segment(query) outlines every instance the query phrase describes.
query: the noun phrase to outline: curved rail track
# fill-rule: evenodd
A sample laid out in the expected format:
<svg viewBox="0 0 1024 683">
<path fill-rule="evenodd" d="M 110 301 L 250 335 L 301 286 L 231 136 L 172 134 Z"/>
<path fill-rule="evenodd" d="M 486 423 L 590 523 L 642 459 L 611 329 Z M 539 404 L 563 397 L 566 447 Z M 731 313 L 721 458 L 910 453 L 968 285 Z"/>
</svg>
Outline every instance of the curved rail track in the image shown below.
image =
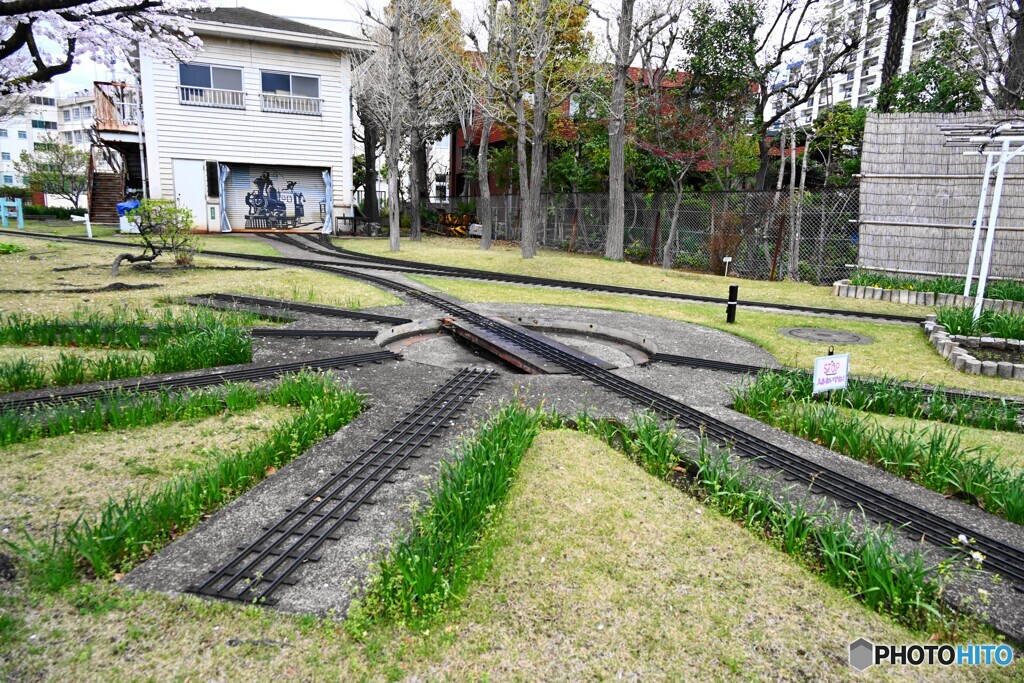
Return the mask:
<svg viewBox="0 0 1024 683">
<path fill-rule="evenodd" d="M 698 431 L 717 444 L 728 447 L 736 454 L 751 460 L 757 465 L 780 472 L 785 480 L 804 484 L 810 492 L 826 496 L 845 508 L 858 509 L 875 521 L 893 524 L 912 537 L 943 547 L 962 534 L 976 540 L 974 547 L 986 556 L 986 566 L 1009 579 L 1016 590 L 1024 592 L 1024 552 L 973 528 L 945 518 L 898 497 L 872 488 L 863 482 L 825 468 L 803 457 L 673 399 L 578 358 L 533 336 L 524 334 L 498 321 L 476 313 L 452 301 L 405 284 L 353 269 L 352 265 L 277 257 L 254 256 L 206 252 L 237 258 L 313 268 L 372 283 L 401 293 L 479 326 L 570 371 L 583 379 L 676 421 L 683 428 Z M 694 299 L 692 296 L 534 278 L 522 278 L 523 283 L 621 293 Z M 764 307 L 844 315 L 852 313 L 785 305 L 769 304 Z M 882 316 L 863 314 L 856 317 L 881 317 L 903 321 L 918 321 L 910 316 Z M 367 259 L 355 267 L 379 269 L 375 261 Z M 510 280 L 504 276 L 481 271 L 481 276 Z M 702 297 L 696 300 L 724 303 L 723 299 Z M 745 305 L 762 306 L 757 301 Z"/>
</svg>

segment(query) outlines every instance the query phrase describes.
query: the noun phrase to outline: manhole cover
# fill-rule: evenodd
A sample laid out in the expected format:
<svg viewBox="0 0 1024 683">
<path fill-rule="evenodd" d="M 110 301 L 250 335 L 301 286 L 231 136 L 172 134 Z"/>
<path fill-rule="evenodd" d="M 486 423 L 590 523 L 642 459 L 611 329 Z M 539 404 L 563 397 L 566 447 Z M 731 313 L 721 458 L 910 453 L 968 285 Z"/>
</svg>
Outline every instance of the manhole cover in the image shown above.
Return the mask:
<svg viewBox="0 0 1024 683">
<path fill-rule="evenodd" d="M 824 328 L 808 327 L 791 327 L 778 330 L 781 334 L 805 341 L 818 343 L 839 344 L 871 344 L 874 340 L 869 336 L 847 331 Z"/>
</svg>

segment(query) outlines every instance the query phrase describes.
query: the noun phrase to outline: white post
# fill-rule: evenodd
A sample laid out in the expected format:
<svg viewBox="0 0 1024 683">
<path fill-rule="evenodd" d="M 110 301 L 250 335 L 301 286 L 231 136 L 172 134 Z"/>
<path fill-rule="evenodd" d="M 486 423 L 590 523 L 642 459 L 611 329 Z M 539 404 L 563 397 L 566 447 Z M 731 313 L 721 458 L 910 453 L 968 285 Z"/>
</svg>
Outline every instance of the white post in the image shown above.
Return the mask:
<svg viewBox="0 0 1024 683">
<path fill-rule="evenodd" d="M 976 264 L 977 254 L 988 194 L 988 190 L 991 180 L 991 173 L 994 161 L 994 155 L 986 155 L 986 163 L 985 170 L 974 227 L 972 242 L 963 296 L 970 296 L 970 290 Z"/>
<path fill-rule="evenodd" d="M 998 167 L 991 210 L 989 214 L 988 229 L 986 236 L 985 248 L 982 261 L 973 315 L 975 322 L 980 318 L 989 271 L 994 238 L 999 212 L 1005 173 L 1010 157 L 1009 151 L 1010 145 L 1010 140 L 1003 140 Z"/>
</svg>

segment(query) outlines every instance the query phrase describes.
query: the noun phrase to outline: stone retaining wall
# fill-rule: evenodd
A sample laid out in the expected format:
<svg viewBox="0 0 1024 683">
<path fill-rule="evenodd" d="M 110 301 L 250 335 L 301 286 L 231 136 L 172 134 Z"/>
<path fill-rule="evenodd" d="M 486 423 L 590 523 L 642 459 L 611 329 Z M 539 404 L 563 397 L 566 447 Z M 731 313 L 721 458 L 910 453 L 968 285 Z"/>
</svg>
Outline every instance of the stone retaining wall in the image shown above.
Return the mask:
<svg viewBox="0 0 1024 683">
<path fill-rule="evenodd" d="M 899 289 L 888 289 L 876 287 L 851 285 L 849 280 L 841 280 L 833 283 L 832 296 L 889 301 L 898 303 L 931 306 L 974 307 L 975 297 L 951 294 Z M 992 310 L 998 312 L 1024 313 L 1024 302 L 1011 300 L 984 298 L 983 303 L 983 310 Z"/>
<path fill-rule="evenodd" d="M 971 349 L 986 348 L 1021 352 L 1024 348 L 1024 341 L 989 337 L 972 337 L 960 335 L 950 335 L 944 326 L 937 324 L 936 317 L 932 314 L 922 325 L 930 341 L 939 353 L 953 365 L 954 369 L 970 374 L 978 374 L 1011 379 L 1024 380 L 1024 363 L 981 361 L 970 353 Z"/>
</svg>

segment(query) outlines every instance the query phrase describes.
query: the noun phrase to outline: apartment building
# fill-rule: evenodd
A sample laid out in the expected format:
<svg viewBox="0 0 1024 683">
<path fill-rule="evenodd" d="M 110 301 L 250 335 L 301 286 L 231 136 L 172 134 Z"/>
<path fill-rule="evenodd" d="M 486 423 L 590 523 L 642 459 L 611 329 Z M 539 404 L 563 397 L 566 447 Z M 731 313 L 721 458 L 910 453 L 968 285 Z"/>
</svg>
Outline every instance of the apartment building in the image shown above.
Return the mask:
<svg viewBox="0 0 1024 683">
<path fill-rule="evenodd" d="M 831 0 L 827 8 L 838 16 L 849 20 L 859 27 L 862 39 L 859 49 L 846 71 L 833 77 L 821 85 L 811 99 L 795 112 L 797 125 L 808 125 L 825 109 L 839 103 L 846 103 L 853 107 L 873 107 L 876 103 L 887 39 L 889 8 L 888 0 Z M 916 63 L 928 57 L 932 48 L 934 35 L 941 24 L 942 5 L 939 0 L 913 0 L 909 11 L 906 36 L 899 71 L 904 74 Z M 802 55 L 787 64 L 788 77 L 795 78 L 800 74 L 815 73 L 819 66 L 819 61 L 824 45 L 822 38 L 818 37 L 805 43 Z"/>
<path fill-rule="evenodd" d="M 44 140 L 48 135 L 55 135 L 58 131 L 58 119 L 55 98 L 41 95 L 31 97 L 29 108 L 21 115 L 0 123 L 0 186 L 24 187 L 24 182 L 15 168 L 15 162 L 18 161 L 22 152 L 31 152 L 46 144 Z"/>
<path fill-rule="evenodd" d="M 58 131 L 59 136 L 64 143 L 74 145 L 84 150 L 90 150 L 90 131 L 93 126 L 95 110 L 95 99 L 91 90 L 84 90 L 56 100 Z"/>
</svg>

